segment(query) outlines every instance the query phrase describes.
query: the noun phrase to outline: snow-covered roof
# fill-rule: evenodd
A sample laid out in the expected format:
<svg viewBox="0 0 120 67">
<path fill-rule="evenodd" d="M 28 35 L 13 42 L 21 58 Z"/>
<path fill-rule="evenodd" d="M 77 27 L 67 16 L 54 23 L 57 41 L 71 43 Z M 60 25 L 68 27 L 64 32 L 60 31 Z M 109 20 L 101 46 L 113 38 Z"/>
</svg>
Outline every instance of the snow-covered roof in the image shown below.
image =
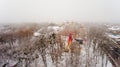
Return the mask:
<svg viewBox="0 0 120 67">
<path fill-rule="evenodd" d="M 112 30 L 117 30 L 115 31 L 120 30 L 120 27 L 116 26 L 114 26 L 107 29 Z"/>
<path fill-rule="evenodd" d="M 109 37 L 117 39 L 118 38 L 120 38 L 120 35 L 108 34 Z"/>
<path fill-rule="evenodd" d="M 57 26 L 48 26 L 48 30 L 52 30 L 57 33 L 59 31 L 63 29 L 63 27 Z"/>
<path fill-rule="evenodd" d="M 52 29 L 57 30 L 61 27 L 57 26 L 48 26 L 48 29 Z"/>
<path fill-rule="evenodd" d="M 36 32 L 32 35 L 36 36 L 40 36 L 41 34 L 37 32 Z"/>
</svg>

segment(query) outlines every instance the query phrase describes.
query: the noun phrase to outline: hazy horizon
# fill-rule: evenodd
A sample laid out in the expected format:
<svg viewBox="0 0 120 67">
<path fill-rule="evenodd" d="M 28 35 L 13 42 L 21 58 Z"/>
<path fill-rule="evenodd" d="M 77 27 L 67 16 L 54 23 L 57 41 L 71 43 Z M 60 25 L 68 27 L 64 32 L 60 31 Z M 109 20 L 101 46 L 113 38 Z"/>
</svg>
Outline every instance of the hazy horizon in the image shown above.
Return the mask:
<svg viewBox="0 0 120 67">
<path fill-rule="evenodd" d="M 86 22 L 112 22 L 119 23 L 120 21 L 120 6 L 120 0 L 88 0 L 0 0 L 0 23 L 5 22 L 62 22 L 69 21 Z"/>
</svg>

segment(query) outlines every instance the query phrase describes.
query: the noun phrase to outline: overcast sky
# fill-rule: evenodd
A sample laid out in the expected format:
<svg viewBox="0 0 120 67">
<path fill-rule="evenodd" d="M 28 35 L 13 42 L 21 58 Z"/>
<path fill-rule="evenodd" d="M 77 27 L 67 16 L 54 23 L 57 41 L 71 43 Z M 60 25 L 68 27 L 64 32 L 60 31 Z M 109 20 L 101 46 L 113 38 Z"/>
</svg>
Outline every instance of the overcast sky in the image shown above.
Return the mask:
<svg viewBox="0 0 120 67">
<path fill-rule="evenodd" d="M 0 22 L 47 22 L 47 21 L 49 22 L 54 21 L 52 22 L 63 21 L 76 21 L 93 22 L 120 22 L 120 0 L 0 0 Z"/>
</svg>

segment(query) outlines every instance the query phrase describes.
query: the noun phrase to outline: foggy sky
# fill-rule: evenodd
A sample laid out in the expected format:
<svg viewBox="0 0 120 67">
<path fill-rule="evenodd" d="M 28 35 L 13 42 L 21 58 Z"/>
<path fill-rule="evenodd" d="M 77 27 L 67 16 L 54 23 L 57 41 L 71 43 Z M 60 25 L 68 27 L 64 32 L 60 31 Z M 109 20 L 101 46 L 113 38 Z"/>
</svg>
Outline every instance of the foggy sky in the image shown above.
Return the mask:
<svg viewBox="0 0 120 67">
<path fill-rule="evenodd" d="M 54 21 L 52 22 L 65 21 L 75 21 L 92 22 L 120 22 L 120 0 L 0 0 L 0 22 L 47 22 L 47 21 L 49 22 Z"/>
</svg>

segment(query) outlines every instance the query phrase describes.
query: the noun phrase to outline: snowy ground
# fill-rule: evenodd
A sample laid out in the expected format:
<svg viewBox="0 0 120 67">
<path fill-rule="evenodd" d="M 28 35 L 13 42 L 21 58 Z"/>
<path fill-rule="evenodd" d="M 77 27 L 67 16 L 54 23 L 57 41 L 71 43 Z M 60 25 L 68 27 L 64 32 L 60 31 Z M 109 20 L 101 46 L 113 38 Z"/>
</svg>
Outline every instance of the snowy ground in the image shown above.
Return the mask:
<svg viewBox="0 0 120 67">
<path fill-rule="evenodd" d="M 67 52 L 66 51 L 65 53 L 63 48 L 61 49 L 57 48 L 60 46 L 56 46 L 60 44 L 56 43 L 58 44 L 54 44 L 54 46 L 52 48 L 55 50 L 52 51 L 52 49 L 48 47 L 49 48 L 46 48 L 43 52 L 45 51 L 45 54 L 42 55 L 39 51 L 36 50 L 33 54 L 34 55 L 36 54 L 40 57 L 34 60 L 30 60 L 30 63 L 26 64 L 29 66 L 27 67 L 112 67 L 112 66 L 107 57 L 105 56 L 107 55 L 103 55 L 99 52 L 101 51 L 96 48 L 96 50 L 93 50 L 93 48 L 94 44 L 91 42 L 87 42 L 82 45 L 78 44 L 74 44 L 74 42 L 71 47 L 71 51 Z M 17 63 L 18 62 L 17 60 L 19 59 L 7 57 L 4 56 L 4 59 L 2 55 L 2 58 L 0 54 L 0 67 L 3 67 L 1 66 L 5 63 L 9 63 L 10 67 L 11 66 Z M 31 39 L 31 42 L 35 40 L 37 40 L 38 37 L 37 36 L 38 36 L 42 35 L 37 32 L 35 33 L 34 34 L 34 35 Z M 67 36 L 61 36 L 63 41 L 64 41 L 63 47 L 64 46 L 65 46 L 67 42 Z M 17 67 L 25 67 L 26 63 L 25 59 L 24 61 L 23 59 L 22 64 L 21 64 Z M 18 44 L 20 43 L 16 42 L 15 41 L 16 46 L 20 46 Z M 56 28 L 55 26 L 55 30 L 58 31 Z M 52 52 L 54 53 L 52 54 L 51 54 L 51 50 Z M 46 34 L 47 36 L 45 37 L 48 37 L 48 35 Z M 52 28 L 50 27 L 49 27 L 50 29 Z M 36 36 L 37 37 L 33 37 L 35 36 Z M 27 44 L 29 44 L 28 42 Z"/>
<path fill-rule="evenodd" d="M 88 45 L 87 44 L 85 45 L 86 44 L 80 46 L 83 48 L 80 50 L 80 54 L 68 52 L 62 52 L 61 58 L 58 59 L 57 64 L 52 62 L 52 60 L 49 53 L 48 55 L 47 53 L 46 58 L 47 66 L 50 67 L 87 67 L 85 66 L 92 67 L 112 67 L 111 63 L 109 61 L 105 55 L 104 56 L 103 54 L 104 58 L 100 54 L 93 50 L 93 44 L 88 44 L 91 45 L 88 49 Z M 36 64 L 36 67 L 44 67 L 44 64 L 42 60 L 42 57 L 39 57 L 33 64 L 33 65 Z"/>
</svg>

